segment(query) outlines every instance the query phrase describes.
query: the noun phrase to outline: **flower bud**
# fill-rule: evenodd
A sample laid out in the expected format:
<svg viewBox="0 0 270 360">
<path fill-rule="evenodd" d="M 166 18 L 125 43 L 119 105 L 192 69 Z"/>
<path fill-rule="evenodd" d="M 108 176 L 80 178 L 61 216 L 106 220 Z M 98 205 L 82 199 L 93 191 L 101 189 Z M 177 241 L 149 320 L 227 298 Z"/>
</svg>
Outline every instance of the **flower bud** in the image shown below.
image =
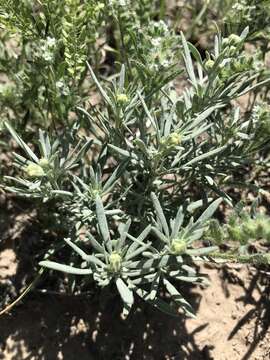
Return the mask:
<svg viewBox="0 0 270 360">
<path fill-rule="evenodd" d="M 172 253 L 176 255 L 180 255 L 186 252 L 187 248 L 187 245 L 185 240 L 181 239 L 173 239 L 171 243 L 171 247 L 170 248 Z"/>
<path fill-rule="evenodd" d="M 233 61 L 232 64 L 232 68 L 235 72 L 239 72 L 243 71 L 245 66 L 243 66 L 245 65 L 240 62 L 242 61 Z"/>
<path fill-rule="evenodd" d="M 182 137 L 181 134 L 177 133 L 178 132 L 174 132 L 172 133 L 166 137 L 163 137 L 160 141 L 160 145 L 161 145 L 166 148 L 168 147 L 172 147 L 180 145 Z"/>
<path fill-rule="evenodd" d="M 44 169 L 44 168 L 48 168 L 49 166 L 49 160 L 45 158 L 41 158 L 39 161 L 39 165 Z"/>
<path fill-rule="evenodd" d="M 30 163 L 26 168 L 25 170 L 28 176 L 34 178 L 39 178 L 45 176 L 45 173 L 43 169 L 40 165 L 34 163 Z"/>
<path fill-rule="evenodd" d="M 233 45 L 237 45 L 242 42 L 242 41 L 241 37 L 235 34 L 231 34 L 228 39 L 229 43 Z"/>
<path fill-rule="evenodd" d="M 182 138 L 180 134 L 176 132 L 174 132 L 169 135 L 168 140 L 169 145 L 175 146 L 180 145 L 181 141 Z"/>
<path fill-rule="evenodd" d="M 209 59 L 205 62 L 205 69 L 208 71 L 212 69 L 214 67 L 215 63 L 213 60 Z"/>
<path fill-rule="evenodd" d="M 160 143 L 161 145 L 165 145 L 166 143 L 166 138 L 161 138 Z"/>
<path fill-rule="evenodd" d="M 123 93 L 118 93 L 120 94 L 117 94 L 116 98 L 117 102 L 124 104 L 128 102 L 129 100 L 128 96 L 127 95 Z"/>
<path fill-rule="evenodd" d="M 110 269 L 111 271 L 116 273 L 117 271 L 118 273 L 121 268 L 122 262 L 122 257 L 116 252 L 112 252 L 110 256 L 109 257 Z"/>
</svg>

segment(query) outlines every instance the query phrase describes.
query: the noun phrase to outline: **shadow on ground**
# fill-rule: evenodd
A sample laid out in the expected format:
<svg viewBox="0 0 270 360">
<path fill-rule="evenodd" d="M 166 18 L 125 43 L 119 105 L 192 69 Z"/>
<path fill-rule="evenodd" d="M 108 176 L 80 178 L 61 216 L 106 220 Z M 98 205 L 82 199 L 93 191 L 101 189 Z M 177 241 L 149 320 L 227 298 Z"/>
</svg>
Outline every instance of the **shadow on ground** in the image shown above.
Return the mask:
<svg viewBox="0 0 270 360">
<path fill-rule="evenodd" d="M 0 342 L 2 349 L 1 360 L 42 359 L 46 360 L 59 359 L 74 360 L 90 360 L 145 359 L 149 360 L 168 359 L 188 359 L 193 360 L 209 359 L 206 349 L 200 350 L 194 340 L 194 333 L 202 330 L 206 325 L 199 326 L 193 333 L 187 333 L 184 317 L 171 318 L 148 306 L 139 302 L 135 310 L 125 322 L 120 318 L 121 306 L 117 298 L 111 299 L 106 305 L 105 310 L 96 300 L 84 298 L 76 298 L 45 295 L 40 296 L 32 294 L 25 303 L 16 309 L 11 316 L 6 315 L 1 319 Z"/>
<path fill-rule="evenodd" d="M 82 296 L 75 297 L 65 294 L 59 295 L 59 274 L 42 278 L 38 288 L 25 298 L 21 304 L 13 309 L 10 314 L 6 314 L 0 318 L 0 360 L 52 360 L 56 359 L 75 360 L 101 360 L 134 359 L 138 360 L 181 359 L 200 360 L 209 359 L 207 346 L 202 349 L 194 341 L 194 335 L 204 329 L 207 324 L 200 325 L 191 333 L 187 332 L 185 316 L 173 318 L 166 315 L 137 299 L 136 307 L 125 322 L 121 318 L 122 305 L 118 296 L 106 296 L 105 292 L 97 293 L 92 288 L 90 297 Z M 14 271 L 9 274 L 9 264 L 5 264 L 0 268 L 5 270 L 0 275 L 0 296 L 1 308 L 18 296 L 20 290 L 32 281 L 33 275 L 34 263 L 38 261 L 34 256 L 45 245 L 35 216 L 31 216 L 31 209 L 27 203 L 19 202 L 17 210 L 12 200 L 12 208 L 7 212 L 8 206 L 7 202 L 0 209 L 2 215 L 6 214 L 6 221 L 2 221 L 0 225 L 1 234 L 0 254 L 8 250 L 14 254 Z M 184 294 L 189 300 L 196 311 L 199 307 L 201 295 L 192 293 L 192 287 L 185 287 Z M 39 292 L 41 287 L 52 290 L 45 294 Z M 18 227 L 21 220 L 22 228 Z M 7 269 L 7 276 L 3 275 Z"/>
<path fill-rule="evenodd" d="M 231 267 L 220 267 L 219 270 L 213 268 L 209 271 L 215 275 L 209 291 L 186 286 L 181 290 L 198 314 L 198 320 L 192 322 L 183 316 L 172 318 L 137 299 L 134 309 L 127 320 L 123 321 L 120 315 L 122 308 L 118 296 L 109 296 L 93 288 L 89 296 L 70 296 L 66 294 L 60 294 L 57 282 L 59 277 L 53 275 L 42 280 L 37 289 L 25 298 L 22 304 L 14 308 L 10 315 L 0 316 L 0 360 L 87 360 L 203 360 L 245 360 L 252 359 L 264 360 L 270 357 L 269 333 L 270 327 L 270 277 L 267 268 L 252 269 L 252 273 L 245 272 L 241 278 L 241 271 Z M 13 234 L 5 228 L 12 228 L 19 218 L 9 217 L 10 225 L 3 221 L 0 227 L 6 235 L 0 246 L 0 254 L 7 249 L 14 251 L 17 260 L 15 273 L 0 282 L 0 302 L 4 297 L 15 298 L 21 288 L 30 281 L 33 267 L 33 245 L 40 246 L 37 241 L 40 237 L 38 226 L 33 226 L 32 220 L 27 221 L 23 218 L 24 228 Z M 215 342 L 215 335 L 220 340 L 222 333 L 225 344 Z M 234 352 L 227 351 L 234 345 L 238 355 L 233 357 Z M 231 320 L 231 309 L 237 312 L 237 316 Z M 50 288 L 51 292 L 41 293 L 41 288 Z M 258 347 L 263 347 L 263 355 L 258 355 Z M 222 321 L 227 316 L 226 329 Z M 241 311 L 237 310 L 238 303 Z"/>
<path fill-rule="evenodd" d="M 231 282 L 236 283 L 244 289 L 243 295 L 242 295 L 235 299 L 237 302 L 241 302 L 244 306 L 251 305 L 251 309 L 244 314 L 233 328 L 228 337 L 228 341 L 232 339 L 249 323 L 253 322 L 251 337 L 249 336 L 250 340 L 245 353 L 241 359 L 244 360 L 253 359 L 253 354 L 256 349 L 269 333 L 270 331 L 270 276 L 269 267 L 262 266 L 258 268 L 250 270 L 251 274 L 251 281 L 247 283 L 237 277 L 232 275 L 226 266 L 222 270 L 222 276 L 223 280 L 230 279 Z M 269 348 L 269 358 L 270 356 L 270 346 Z"/>
</svg>

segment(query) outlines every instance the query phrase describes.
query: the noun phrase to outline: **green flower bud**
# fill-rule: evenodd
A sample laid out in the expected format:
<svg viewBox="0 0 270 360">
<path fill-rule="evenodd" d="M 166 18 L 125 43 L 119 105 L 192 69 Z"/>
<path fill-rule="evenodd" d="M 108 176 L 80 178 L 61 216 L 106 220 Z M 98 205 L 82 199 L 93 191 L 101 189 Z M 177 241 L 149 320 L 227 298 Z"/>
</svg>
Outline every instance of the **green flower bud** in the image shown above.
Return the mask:
<svg viewBox="0 0 270 360">
<path fill-rule="evenodd" d="M 90 185 L 89 188 L 89 194 L 92 199 L 95 200 L 97 196 L 101 194 L 102 190 L 99 186 L 95 185 L 96 186 Z"/>
<path fill-rule="evenodd" d="M 231 34 L 228 39 L 229 43 L 233 45 L 237 45 L 242 42 L 242 41 L 241 37 L 235 34 Z"/>
<path fill-rule="evenodd" d="M 163 137 L 160 141 L 160 145 L 161 145 L 166 148 L 167 147 L 174 147 L 180 145 L 182 137 L 179 133 L 175 132 L 172 133 L 166 137 Z"/>
<path fill-rule="evenodd" d="M 41 158 L 39 161 L 39 165 L 44 169 L 49 167 L 50 164 L 48 159 L 44 158 Z"/>
<path fill-rule="evenodd" d="M 182 138 L 180 134 L 176 132 L 171 133 L 168 137 L 168 141 L 169 145 L 175 146 L 180 145 L 181 141 Z"/>
<path fill-rule="evenodd" d="M 244 65 L 240 62 L 242 61 L 233 61 L 232 64 L 232 69 L 236 72 L 240 72 L 244 70 Z"/>
<path fill-rule="evenodd" d="M 187 245 L 185 240 L 181 239 L 173 239 L 171 243 L 170 249 L 172 253 L 176 255 L 180 255 L 185 253 L 187 249 Z"/>
<path fill-rule="evenodd" d="M 207 71 L 211 70 L 214 66 L 215 65 L 215 61 L 214 61 L 210 59 L 208 59 L 205 63 L 205 68 Z"/>
<path fill-rule="evenodd" d="M 30 163 L 26 168 L 25 170 L 28 176 L 33 178 L 37 178 L 44 177 L 45 175 L 45 173 L 43 169 L 40 165 L 34 163 Z"/>
<path fill-rule="evenodd" d="M 116 273 L 120 271 L 122 264 L 122 257 L 117 252 L 113 252 L 109 257 L 110 269 L 112 272 Z"/>
<path fill-rule="evenodd" d="M 117 94 L 116 98 L 117 102 L 124 104 L 128 102 L 129 101 L 129 97 L 125 94 L 124 93 L 121 93 Z"/>
</svg>

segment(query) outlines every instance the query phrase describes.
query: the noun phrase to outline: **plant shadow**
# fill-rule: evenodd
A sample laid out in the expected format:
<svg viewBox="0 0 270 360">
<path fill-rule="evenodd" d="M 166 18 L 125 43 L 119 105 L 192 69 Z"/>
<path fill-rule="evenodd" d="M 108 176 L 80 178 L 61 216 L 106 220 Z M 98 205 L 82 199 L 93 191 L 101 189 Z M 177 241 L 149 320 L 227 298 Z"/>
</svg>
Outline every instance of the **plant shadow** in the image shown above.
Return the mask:
<svg viewBox="0 0 270 360">
<path fill-rule="evenodd" d="M 256 268 L 250 268 L 249 272 L 250 278 L 250 282 L 245 282 L 240 278 L 228 266 L 224 266 L 221 271 L 221 277 L 224 283 L 226 282 L 237 283 L 237 285 L 243 288 L 245 294 L 235 299 L 236 302 L 241 302 L 245 306 L 250 305 L 253 307 L 244 314 L 233 328 L 228 336 L 228 340 L 232 340 L 245 326 L 252 322 L 252 330 L 249 336 L 249 344 L 246 348 L 246 352 L 241 358 L 241 360 L 245 360 L 252 359 L 253 354 L 256 349 L 269 333 L 270 331 L 270 287 L 269 268 L 266 266 L 259 266 Z M 224 289 L 226 295 L 229 296 L 226 285 L 225 284 Z"/>
<path fill-rule="evenodd" d="M 208 324 L 199 325 L 191 334 L 187 329 L 186 322 L 187 318 L 183 315 L 176 317 L 170 317 L 137 298 L 134 308 L 126 320 L 121 319 L 122 304 L 119 296 L 109 295 L 94 288 L 90 288 L 90 296 L 76 296 L 70 295 L 66 292 L 61 293 L 61 284 L 65 281 L 63 275 L 53 273 L 49 276 L 42 278 L 37 288 L 25 297 L 19 306 L 14 307 L 11 312 L 0 317 L 0 360 L 52 360 L 56 359 L 77 360 L 97 360 L 138 359 L 157 360 L 161 359 L 182 360 L 211 360 L 207 347 L 202 348 L 195 342 L 195 336 L 198 332 L 203 331 Z M 20 231 L 11 236 L 11 230 L 18 221 L 18 216 L 25 214 L 28 204 L 20 203 L 17 211 L 13 207 L 8 215 L 9 223 L 3 223 L 2 241 L 0 251 L 11 248 L 17 258 L 16 273 L 2 281 L 0 288 L 0 295 L 1 309 L 8 303 L 15 299 L 23 288 L 32 281 L 35 265 L 39 260 L 34 256 L 44 248 L 45 238 L 34 217 L 27 221 L 22 219 L 23 227 Z M 201 295 L 193 292 L 193 286 L 184 286 L 181 290 L 184 296 L 191 304 L 196 312 L 200 307 Z M 42 289 L 49 289 L 45 294 Z M 8 205 L 4 204 L 2 212 Z"/>
<path fill-rule="evenodd" d="M 77 297 L 32 293 L 23 304 L 15 309 L 11 315 L 6 315 L 1 318 L 0 343 L 1 350 L 0 359 L 4 360 L 8 350 L 10 360 L 50 359 L 85 360 L 98 359 L 102 360 L 133 359 L 169 359 L 173 360 L 182 359 L 199 360 L 210 359 L 206 349 L 201 350 L 194 340 L 194 335 L 204 329 L 207 324 L 197 327 L 192 333 L 188 333 L 185 325 L 186 317 L 182 316 L 173 318 L 152 308 L 138 299 L 133 311 L 125 321 L 121 319 L 121 303 L 117 297 L 111 297 L 108 302 L 101 303 L 97 296 L 88 297 Z M 199 298 L 193 298 L 191 304 L 199 306 Z"/>
</svg>

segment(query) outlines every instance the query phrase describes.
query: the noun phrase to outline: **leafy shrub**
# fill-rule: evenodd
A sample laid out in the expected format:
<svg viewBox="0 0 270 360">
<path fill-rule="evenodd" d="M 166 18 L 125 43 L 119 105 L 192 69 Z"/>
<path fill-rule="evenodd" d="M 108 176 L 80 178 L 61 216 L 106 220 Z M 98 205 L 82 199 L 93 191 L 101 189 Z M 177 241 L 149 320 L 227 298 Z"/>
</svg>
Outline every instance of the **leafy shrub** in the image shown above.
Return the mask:
<svg viewBox="0 0 270 360">
<path fill-rule="evenodd" d="M 229 191 L 236 182 L 238 174 L 248 166 L 256 166 L 259 154 L 269 149 L 269 122 L 267 96 L 269 79 L 261 50 L 247 56 L 245 46 L 249 40 L 249 28 L 244 26 L 239 34 L 233 33 L 224 36 L 218 31 L 212 47 L 203 54 L 181 34 L 177 34 L 162 18 L 164 11 L 151 2 L 105 1 L 41 1 L 34 2 L 10 0 L 1 6 L 1 19 L 4 29 L 2 35 L 3 43 L 0 64 L 8 79 L 0 91 L 0 100 L 3 104 L 2 125 L 11 135 L 17 147 L 13 155 L 17 173 L 5 176 L 5 190 L 41 203 L 49 202 L 52 211 L 60 215 L 66 236 L 47 246 L 46 255 L 39 253 L 40 267 L 92 278 L 102 288 L 114 282 L 124 304 L 124 317 L 128 314 L 134 301 L 135 294 L 166 312 L 176 315 L 179 307 L 189 316 L 195 316 L 191 307 L 174 284 L 176 280 L 197 284 L 206 284 L 205 280 L 196 270 L 194 263 L 201 261 L 236 261 L 269 264 L 269 257 L 266 253 L 250 254 L 248 244 L 258 240 L 256 235 L 269 241 L 269 218 L 259 215 L 253 219 L 245 215 L 222 226 L 216 219 L 209 222 L 221 206 L 233 207 L 235 202 Z M 236 99 L 245 95 L 255 96 L 259 93 L 263 98 L 244 113 L 236 103 Z M 7 48 L 12 35 L 18 43 L 17 54 Z M 68 244 L 70 251 L 63 260 L 58 257 L 59 250 Z M 233 250 L 224 253 L 221 246 L 231 241 L 235 241 Z M 162 297 L 162 288 L 169 293 L 173 304 L 169 305 Z M 101 99 L 93 105 L 91 98 L 93 90 Z M 180 78 L 184 85 L 181 90 L 175 85 Z M 256 186 L 257 194 L 262 190 Z"/>
</svg>

